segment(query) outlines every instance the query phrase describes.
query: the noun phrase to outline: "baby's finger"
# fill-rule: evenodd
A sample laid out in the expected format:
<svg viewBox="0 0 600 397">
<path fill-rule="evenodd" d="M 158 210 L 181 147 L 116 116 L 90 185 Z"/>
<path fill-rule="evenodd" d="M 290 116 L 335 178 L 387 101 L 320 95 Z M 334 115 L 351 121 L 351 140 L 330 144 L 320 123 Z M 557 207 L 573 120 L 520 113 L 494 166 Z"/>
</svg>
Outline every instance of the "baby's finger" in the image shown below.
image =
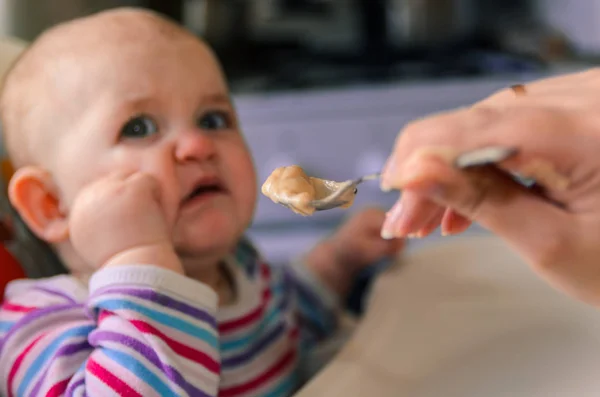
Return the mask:
<svg viewBox="0 0 600 397">
<path fill-rule="evenodd" d="M 128 170 L 120 169 L 109 173 L 103 178 L 101 178 L 105 181 L 122 181 L 126 180 L 137 173 L 139 173 L 137 171 L 133 170 Z"/>
<path fill-rule="evenodd" d="M 150 194 L 152 198 L 156 201 L 163 212 L 163 214 L 166 218 L 168 225 L 174 224 L 177 212 L 177 208 L 169 208 L 173 206 L 168 206 L 159 182 L 155 177 L 149 174 L 141 172 L 137 172 L 129 177 L 127 182 L 139 184 L 139 186 L 144 193 L 141 194 Z"/>
<path fill-rule="evenodd" d="M 141 187 L 150 191 L 153 196 L 158 200 L 160 200 L 160 187 L 157 180 L 152 176 L 148 174 L 140 172 L 136 172 L 131 174 L 127 177 L 126 181 L 132 183 L 140 184 Z"/>
</svg>

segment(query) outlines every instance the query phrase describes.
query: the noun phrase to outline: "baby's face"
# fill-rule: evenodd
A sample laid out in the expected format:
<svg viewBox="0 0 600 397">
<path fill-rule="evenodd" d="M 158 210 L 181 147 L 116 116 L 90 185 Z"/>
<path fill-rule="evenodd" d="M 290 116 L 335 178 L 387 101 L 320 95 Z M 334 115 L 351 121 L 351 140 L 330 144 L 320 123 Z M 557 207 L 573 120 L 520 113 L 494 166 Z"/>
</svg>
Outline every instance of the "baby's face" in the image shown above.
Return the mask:
<svg viewBox="0 0 600 397">
<path fill-rule="evenodd" d="M 250 153 L 240 132 L 235 113 L 229 98 L 227 87 L 218 65 L 211 54 L 200 42 L 190 39 L 165 43 L 151 43 L 146 46 L 124 44 L 118 48 L 109 49 L 64 70 L 67 74 L 72 67 L 73 82 L 65 84 L 66 89 L 55 102 L 65 104 L 65 114 L 61 114 L 61 106 L 56 106 L 56 117 L 66 117 L 56 123 L 65 129 L 59 135 L 58 154 L 50 169 L 61 196 L 60 200 L 67 213 L 82 188 L 88 183 L 115 171 L 141 171 L 155 177 L 161 188 L 163 205 L 178 213 L 174 233 L 174 245 L 183 258 L 222 252 L 232 247 L 251 221 L 256 201 L 256 178 Z"/>
</svg>

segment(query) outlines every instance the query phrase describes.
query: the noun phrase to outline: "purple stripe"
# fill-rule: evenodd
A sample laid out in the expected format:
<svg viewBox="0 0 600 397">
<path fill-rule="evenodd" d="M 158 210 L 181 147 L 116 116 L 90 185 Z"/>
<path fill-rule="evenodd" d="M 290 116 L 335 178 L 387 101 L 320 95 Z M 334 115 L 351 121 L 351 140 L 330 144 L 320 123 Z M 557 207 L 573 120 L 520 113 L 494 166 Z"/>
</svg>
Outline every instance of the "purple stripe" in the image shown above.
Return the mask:
<svg viewBox="0 0 600 397">
<path fill-rule="evenodd" d="M 283 334 L 286 328 L 283 322 L 280 322 L 277 327 L 276 327 L 260 339 L 249 349 L 245 352 L 228 358 L 224 358 L 222 362 L 222 367 L 232 367 L 241 365 L 253 359 L 265 350 Z"/>
<path fill-rule="evenodd" d="M 159 357 L 152 348 L 132 337 L 119 333 L 108 331 L 94 331 L 90 336 L 90 343 L 96 346 L 100 346 L 105 342 L 110 341 L 118 343 L 127 349 L 132 349 L 140 354 L 168 377 L 170 381 L 176 384 L 186 391 L 189 396 L 210 397 L 208 394 L 188 383 L 185 379 L 176 369 L 169 365 L 161 362 Z"/>
<path fill-rule="evenodd" d="M 48 294 L 60 297 L 68 301 L 68 302 L 72 304 L 76 304 L 77 302 L 74 298 L 60 291 L 38 285 L 38 286 L 33 287 L 33 290 L 37 290 Z"/>
<path fill-rule="evenodd" d="M 93 295 L 113 293 L 123 294 L 141 299 L 147 300 L 153 303 L 176 310 L 180 312 L 200 320 L 209 324 L 216 329 L 217 326 L 216 321 L 212 315 L 198 308 L 192 306 L 186 303 L 149 289 L 121 288 L 116 287 L 114 288 L 109 287 L 99 291 Z"/>
<path fill-rule="evenodd" d="M 86 341 L 64 345 L 59 348 L 52 357 L 48 360 L 51 364 L 47 366 L 45 370 L 36 383 L 30 394 L 34 396 L 38 395 L 40 389 L 51 367 L 53 362 L 58 359 L 65 356 L 73 355 L 85 350 L 91 350 L 91 347 L 87 340 Z"/>
<path fill-rule="evenodd" d="M 84 385 L 84 379 L 85 379 L 82 375 L 82 378 L 70 384 L 67 389 L 65 394 L 66 396 L 70 396 L 74 394 L 77 390 L 79 388 Z"/>
<path fill-rule="evenodd" d="M 2 349 L 5 342 L 15 333 L 20 332 L 22 328 L 28 325 L 33 322 L 41 319 L 50 315 L 70 310 L 83 308 L 83 304 L 66 304 L 64 305 L 59 305 L 45 308 L 41 308 L 30 312 L 26 314 L 12 326 L 8 332 L 4 336 L 0 341 L 0 353 Z"/>
</svg>

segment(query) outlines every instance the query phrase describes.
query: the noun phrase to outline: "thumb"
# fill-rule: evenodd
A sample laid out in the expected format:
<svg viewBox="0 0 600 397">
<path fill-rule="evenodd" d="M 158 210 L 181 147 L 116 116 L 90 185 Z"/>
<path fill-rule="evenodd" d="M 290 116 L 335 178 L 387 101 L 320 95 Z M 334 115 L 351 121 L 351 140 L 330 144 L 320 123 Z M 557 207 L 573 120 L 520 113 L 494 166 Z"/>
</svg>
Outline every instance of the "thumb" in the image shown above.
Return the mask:
<svg viewBox="0 0 600 397">
<path fill-rule="evenodd" d="M 545 199 L 517 183 L 505 173 L 493 167 L 464 170 L 456 169 L 448 157 L 431 152 L 424 152 L 410 160 L 403 173 L 401 188 L 426 197 L 439 205 L 447 207 L 475 222 L 504 239 L 524 256 L 539 265 L 552 258 L 545 257 L 558 249 L 570 226 L 567 212 Z"/>
</svg>

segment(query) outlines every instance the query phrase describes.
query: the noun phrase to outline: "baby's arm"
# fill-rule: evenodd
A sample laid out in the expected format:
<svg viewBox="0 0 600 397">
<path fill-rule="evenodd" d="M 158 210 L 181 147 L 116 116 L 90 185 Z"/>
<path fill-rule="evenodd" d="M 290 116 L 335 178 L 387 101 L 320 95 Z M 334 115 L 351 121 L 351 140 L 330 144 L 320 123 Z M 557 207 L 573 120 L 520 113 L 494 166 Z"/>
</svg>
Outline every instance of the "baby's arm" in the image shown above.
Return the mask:
<svg viewBox="0 0 600 397">
<path fill-rule="evenodd" d="M 357 276 L 361 270 L 386 259 L 390 259 L 397 255 L 404 245 L 402 240 L 385 240 L 381 238 L 380 231 L 386 215 L 381 209 L 367 208 L 354 214 L 332 235 L 318 244 L 306 255 L 292 266 L 291 270 L 295 276 L 300 304 L 300 312 L 303 319 L 303 332 L 310 341 L 318 341 L 333 335 L 336 330 L 341 310 L 340 300 L 345 300 Z"/>
<path fill-rule="evenodd" d="M 303 260 L 296 260 L 284 269 L 286 278 L 293 291 L 296 303 L 302 351 L 306 351 L 327 339 L 337 331 L 342 310 L 339 297 L 314 274 L 305 264 Z"/>
<path fill-rule="evenodd" d="M 100 270 L 91 278 L 89 294 L 72 279 L 67 277 L 35 283 L 15 284 L 10 288 L 0 311 L 0 394 L 8 396 L 50 396 L 67 395 L 107 396 L 114 395 L 143 396 L 217 396 L 220 370 L 215 314 L 217 302 L 216 294 L 206 286 L 174 272 L 150 266 L 123 266 Z M 65 288 L 76 292 L 66 294 Z"/>
</svg>

